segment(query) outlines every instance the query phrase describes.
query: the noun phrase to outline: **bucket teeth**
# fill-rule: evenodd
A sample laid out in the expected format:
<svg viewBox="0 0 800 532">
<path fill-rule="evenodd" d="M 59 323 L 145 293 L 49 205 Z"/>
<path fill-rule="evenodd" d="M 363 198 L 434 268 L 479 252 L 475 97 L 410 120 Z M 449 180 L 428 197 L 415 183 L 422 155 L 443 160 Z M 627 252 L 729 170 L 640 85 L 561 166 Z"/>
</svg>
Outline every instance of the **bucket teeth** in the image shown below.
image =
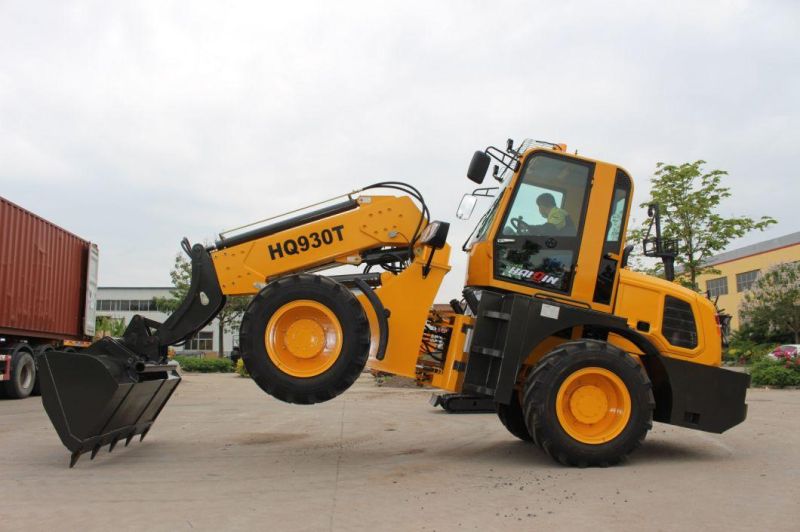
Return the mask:
<svg viewBox="0 0 800 532">
<path fill-rule="evenodd" d="M 140 442 L 143 441 L 143 440 L 149 431 L 149 427 L 143 431 L 140 437 Z"/>
<path fill-rule="evenodd" d="M 173 364 L 145 364 L 145 370 L 134 374 L 128 371 L 132 355 L 131 351 L 117 341 L 106 339 L 95 343 L 83 353 L 76 354 L 57 351 L 46 352 L 39 358 L 39 374 L 44 408 L 62 442 L 71 453 L 70 467 L 74 467 L 83 453 L 94 459 L 102 447 L 107 446 L 110 453 L 124 440 L 127 447 L 135 435 L 144 437 L 181 380 Z"/>
</svg>

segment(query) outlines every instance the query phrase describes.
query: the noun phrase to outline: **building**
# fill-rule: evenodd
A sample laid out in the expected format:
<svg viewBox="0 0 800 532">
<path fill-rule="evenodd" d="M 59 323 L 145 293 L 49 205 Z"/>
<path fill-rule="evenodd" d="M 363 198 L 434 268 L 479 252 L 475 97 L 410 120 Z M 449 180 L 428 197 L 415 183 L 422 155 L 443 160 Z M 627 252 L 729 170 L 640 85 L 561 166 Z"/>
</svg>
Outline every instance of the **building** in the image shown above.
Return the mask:
<svg viewBox="0 0 800 532">
<path fill-rule="evenodd" d="M 779 263 L 800 261 L 800 231 L 794 233 L 719 254 L 708 261 L 706 265 L 710 265 L 720 273 L 703 274 L 697 278 L 699 290 L 707 290 L 712 300 L 718 298 L 718 307 L 732 316 L 731 329 L 738 329 L 740 321 L 739 308 L 743 295 L 752 285 L 762 272 Z"/>
<path fill-rule="evenodd" d="M 162 323 L 168 317 L 167 313 L 157 308 L 154 298 L 164 298 L 171 297 L 171 287 L 98 287 L 97 300 L 97 317 L 105 316 L 114 319 L 122 319 L 126 325 L 134 315 L 138 314 Z M 177 353 L 186 354 L 211 355 L 216 356 L 218 349 L 218 320 L 215 319 L 184 345 L 174 347 Z M 229 355 L 234 345 L 238 345 L 238 332 L 233 333 L 225 331 L 223 335 L 223 346 L 225 356 Z"/>
</svg>

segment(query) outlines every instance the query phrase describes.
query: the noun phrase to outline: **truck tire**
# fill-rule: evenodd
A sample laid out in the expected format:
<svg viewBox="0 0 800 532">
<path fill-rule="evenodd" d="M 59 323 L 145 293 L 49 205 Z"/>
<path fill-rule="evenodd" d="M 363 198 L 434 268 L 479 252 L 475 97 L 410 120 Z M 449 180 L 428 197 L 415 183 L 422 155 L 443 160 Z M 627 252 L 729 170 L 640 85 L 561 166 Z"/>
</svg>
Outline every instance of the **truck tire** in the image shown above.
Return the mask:
<svg viewBox="0 0 800 532">
<path fill-rule="evenodd" d="M 10 380 L 3 382 L 3 389 L 7 398 L 17 399 L 21 399 L 29 396 L 33 390 L 36 378 L 36 368 L 32 350 L 25 344 L 17 344 L 10 349 L 9 354 L 12 355 L 10 371 Z"/>
<path fill-rule="evenodd" d="M 503 426 L 513 435 L 521 440 L 528 442 L 532 442 L 533 438 L 528 430 L 525 420 L 525 418 L 520 400 L 519 393 L 515 390 L 513 394 L 509 405 L 499 403 L 495 403 L 497 415 Z"/>
<path fill-rule="evenodd" d="M 645 371 L 632 356 L 605 342 L 585 340 L 562 344 L 540 360 L 526 380 L 523 401 L 524 414 L 527 426 L 536 443 L 551 457 L 562 464 L 581 467 L 614 465 L 626 459 L 628 455 L 641 445 L 652 425 L 652 416 L 655 404 L 651 383 Z"/>
<path fill-rule="evenodd" d="M 240 329 L 240 346 L 244 363 L 253 380 L 267 393 L 285 402 L 300 404 L 311 404 L 330 400 L 349 388 L 361 374 L 369 355 L 370 339 L 370 327 L 363 307 L 350 291 L 334 280 L 317 275 L 301 274 L 289 276 L 273 281 L 256 295 L 245 312 Z"/>
</svg>

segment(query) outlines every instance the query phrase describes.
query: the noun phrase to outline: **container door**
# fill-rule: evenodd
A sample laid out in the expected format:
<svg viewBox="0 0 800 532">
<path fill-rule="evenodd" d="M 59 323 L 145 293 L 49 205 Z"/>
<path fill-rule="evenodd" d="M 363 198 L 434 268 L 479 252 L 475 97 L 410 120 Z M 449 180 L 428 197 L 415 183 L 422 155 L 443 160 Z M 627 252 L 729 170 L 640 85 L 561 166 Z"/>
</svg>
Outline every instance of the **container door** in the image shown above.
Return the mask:
<svg viewBox="0 0 800 532">
<path fill-rule="evenodd" d="M 83 332 L 88 337 L 95 337 L 96 311 L 97 285 L 99 259 L 99 251 L 96 244 L 91 244 L 88 251 L 88 255 L 86 275 L 86 288 L 84 317 Z"/>
</svg>

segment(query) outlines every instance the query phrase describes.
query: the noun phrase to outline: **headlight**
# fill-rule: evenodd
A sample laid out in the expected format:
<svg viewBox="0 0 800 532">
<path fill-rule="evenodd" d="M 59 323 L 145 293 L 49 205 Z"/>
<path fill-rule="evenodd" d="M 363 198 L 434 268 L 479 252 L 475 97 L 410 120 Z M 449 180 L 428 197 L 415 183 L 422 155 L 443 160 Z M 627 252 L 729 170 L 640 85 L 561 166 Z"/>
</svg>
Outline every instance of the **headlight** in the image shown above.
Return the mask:
<svg viewBox="0 0 800 532">
<path fill-rule="evenodd" d="M 420 235 L 419 243 L 430 246 L 436 249 L 441 249 L 446 244 L 446 240 L 449 229 L 449 223 L 440 221 L 434 221 L 427 225 Z"/>
</svg>

